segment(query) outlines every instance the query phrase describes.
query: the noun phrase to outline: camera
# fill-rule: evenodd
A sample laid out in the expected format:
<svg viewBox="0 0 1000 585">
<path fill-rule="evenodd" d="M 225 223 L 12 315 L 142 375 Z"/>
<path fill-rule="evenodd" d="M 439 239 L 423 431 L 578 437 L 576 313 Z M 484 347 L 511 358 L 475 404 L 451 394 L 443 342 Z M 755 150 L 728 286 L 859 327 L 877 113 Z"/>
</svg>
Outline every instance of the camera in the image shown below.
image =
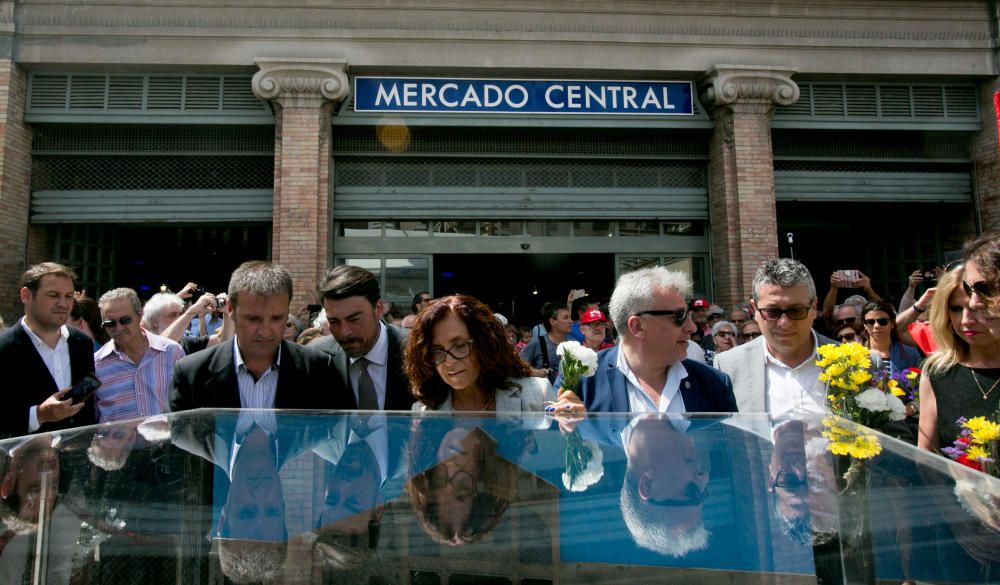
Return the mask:
<svg viewBox="0 0 1000 585">
<path fill-rule="evenodd" d="M 923 275 L 925 281 L 934 282 L 937 280 L 935 272 L 931 271 L 925 271 L 924 270 Z"/>
<path fill-rule="evenodd" d="M 203 288 L 200 287 L 192 290 L 191 295 L 192 295 L 190 299 L 192 302 L 196 301 L 202 297 L 207 291 Z"/>
<path fill-rule="evenodd" d="M 227 295 L 224 293 L 220 293 L 215 296 L 215 302 L 216 308 L 220 310 L 226 307 Z"/>
<path fill-rule="evenodd" d="M 73 404 L 77 404 L 90 398 L 102 384 L 100 380 L 93 374 L 89 373 L 81 380 L 71 388 L 66 397 L 71 399 Z"/>
</svg>

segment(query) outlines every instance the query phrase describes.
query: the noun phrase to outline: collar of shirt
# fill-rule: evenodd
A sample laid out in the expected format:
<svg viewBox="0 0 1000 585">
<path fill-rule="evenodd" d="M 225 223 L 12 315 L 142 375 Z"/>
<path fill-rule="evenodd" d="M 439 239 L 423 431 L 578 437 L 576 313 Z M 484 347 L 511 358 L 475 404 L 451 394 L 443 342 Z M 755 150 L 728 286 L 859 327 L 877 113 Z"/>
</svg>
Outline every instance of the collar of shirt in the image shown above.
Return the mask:
<svg viewBox="0 0 1000 585">
<path fill-rule="evenodd" d="M 387 362 L 388 352 L 388 343 L 386 326 L 379 320 L 379 335 L 372 349 L 363 357 L 370 362 L 379 366 L 385 366 Z M 350 358 L 351 366 L 360 358 Z"/>
<path fill-rule="evenodd" d="M 812 338 L 813 350 L 812 354 L 805 360 L 799 364 L 794 366 L 786 364 L 774 356 L 770 351 L 765 340 L 763 345 L 764 349 L 765 362 L 783 368 L 793 370 L 798 370 L 806 366 L 811 365 L 816 361 L 817 356 L 818 340 L 815 331 L 811 331 L 810 334 Z"/>
<path fill-rule="evenodd" d="M 668 370 L 666 380 L 661 391 L 660 404 L 654 404 L 647 394 L 642 391 L 640 383 L 630 367 L 625 357 L 623 347 L 618 353 L 616 367 L 625 374 L 630 402 L 634 396 L 645 401 L 647 407 L 651 407 L 653 412 L 667 412 L 670 406 L 678 397 L 681 383 L 687 376 L 687 371 L 682 362 L 678 361 L 671 365 Z M 639 409 L 640 404 L 630 404 L 630 412 L 642 412 L 648 409 Z M 684 412 L 683 400 L 682 397 L 676 406 L 683 406 L 680 410 L 671 409 L 670 412 Z"/>
<path fill-rule="evenodd" d="M 238 340 L 234 335 L 233 345 L 234 351 L 234 360 L 237 372 L 239 372 L 241 368 L 246 368 L 243 358 L 239 349 Z M 275 369 L 280 368 L 281 350 L 281 344 L 279 344 L 274 361 L 270 369 Z"/>
<path fill-rule="evenodd" d="M 55 349 L 48 346 L 28 325 L 26 321 L 26 317 L 21 317 L 21 324 L 28 333 L 34 344 L 39 349 L 43 347 L 50 350 Z M 60 326 L 60 339 L 57 343 L 57 349 L 59 344 L 68 340 L 69 336 L 69 330 L 67 325 Z"/>
<path fill-rule="evenodd" d="M 113 356 L 119 359 L 130 359 L 124 351 L 118 349 L 114 339 L 111 339 L 94 354 L 95 362 Z M 147 351 L 150 349 L 160 352 L 164 351 L 166 347 L 162 337 L 151 334 L 144 329 L 140 328 L 141 335 L 145 336 L 148 346 Z"/>
</svg>

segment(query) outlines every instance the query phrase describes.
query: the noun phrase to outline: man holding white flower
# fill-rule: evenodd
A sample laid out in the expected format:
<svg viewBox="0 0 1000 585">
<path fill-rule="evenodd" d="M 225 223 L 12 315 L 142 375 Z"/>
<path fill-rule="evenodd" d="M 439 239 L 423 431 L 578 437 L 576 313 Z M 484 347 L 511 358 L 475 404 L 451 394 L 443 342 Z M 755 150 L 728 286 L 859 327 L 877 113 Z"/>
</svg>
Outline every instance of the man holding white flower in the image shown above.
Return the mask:
<svg viewBox="0 0 1000 585">
<path fill-rule="evenodd" d="M 600 351 L 595 375 L 581 380 L 579 392 L 588 412 L 651 412 L 655 413 L 708 412 L 735 412 L 737 408 L 731 381 L 727 375 L 705 365 L 686 359 L 688 339 L 696 329 L 684 298 L 691 292 L 691 282 L 684 273 L 670 271 L 662 267 L 652 267 L 621 275 L 610 300 L 610 316 L 621 336 L 620 346 Z M 562 379 L 555 384 L 562 389 Z"/>
</svg>

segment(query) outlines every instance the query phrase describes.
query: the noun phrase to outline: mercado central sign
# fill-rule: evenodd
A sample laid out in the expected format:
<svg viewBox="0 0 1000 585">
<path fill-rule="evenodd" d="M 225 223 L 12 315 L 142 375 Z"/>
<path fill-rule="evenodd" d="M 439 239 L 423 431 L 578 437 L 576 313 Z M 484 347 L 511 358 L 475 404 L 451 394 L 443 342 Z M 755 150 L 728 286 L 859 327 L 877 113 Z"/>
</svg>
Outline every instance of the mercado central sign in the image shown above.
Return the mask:
<svg viewBox="0 0 1000 585">
<path fill-rule="evenodd" d="M 377 77 L 356 77 L 354 111 L 363 112 L 392 112 L 541 114 L 689 115 L 693 115 L 693 88 L 690 81 L 609 81 L 476 79 Z"/>
</svg>

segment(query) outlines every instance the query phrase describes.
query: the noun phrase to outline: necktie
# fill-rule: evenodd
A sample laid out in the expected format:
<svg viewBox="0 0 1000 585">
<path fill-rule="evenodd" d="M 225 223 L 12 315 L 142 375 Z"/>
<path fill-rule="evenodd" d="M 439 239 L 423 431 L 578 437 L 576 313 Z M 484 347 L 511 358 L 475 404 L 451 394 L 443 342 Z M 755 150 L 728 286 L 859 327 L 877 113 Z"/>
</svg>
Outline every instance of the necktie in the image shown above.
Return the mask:
<svg viewBox="0 0 1000 585">
<path fill-rule="evenodd" d="M 358 368 L 358 380 L 357 385 L 359 410 L 379 410 L 378 400 L 373 381 L 368 371 L 369 360 L 363 357 L 355 361 Z"/>
</svg>

